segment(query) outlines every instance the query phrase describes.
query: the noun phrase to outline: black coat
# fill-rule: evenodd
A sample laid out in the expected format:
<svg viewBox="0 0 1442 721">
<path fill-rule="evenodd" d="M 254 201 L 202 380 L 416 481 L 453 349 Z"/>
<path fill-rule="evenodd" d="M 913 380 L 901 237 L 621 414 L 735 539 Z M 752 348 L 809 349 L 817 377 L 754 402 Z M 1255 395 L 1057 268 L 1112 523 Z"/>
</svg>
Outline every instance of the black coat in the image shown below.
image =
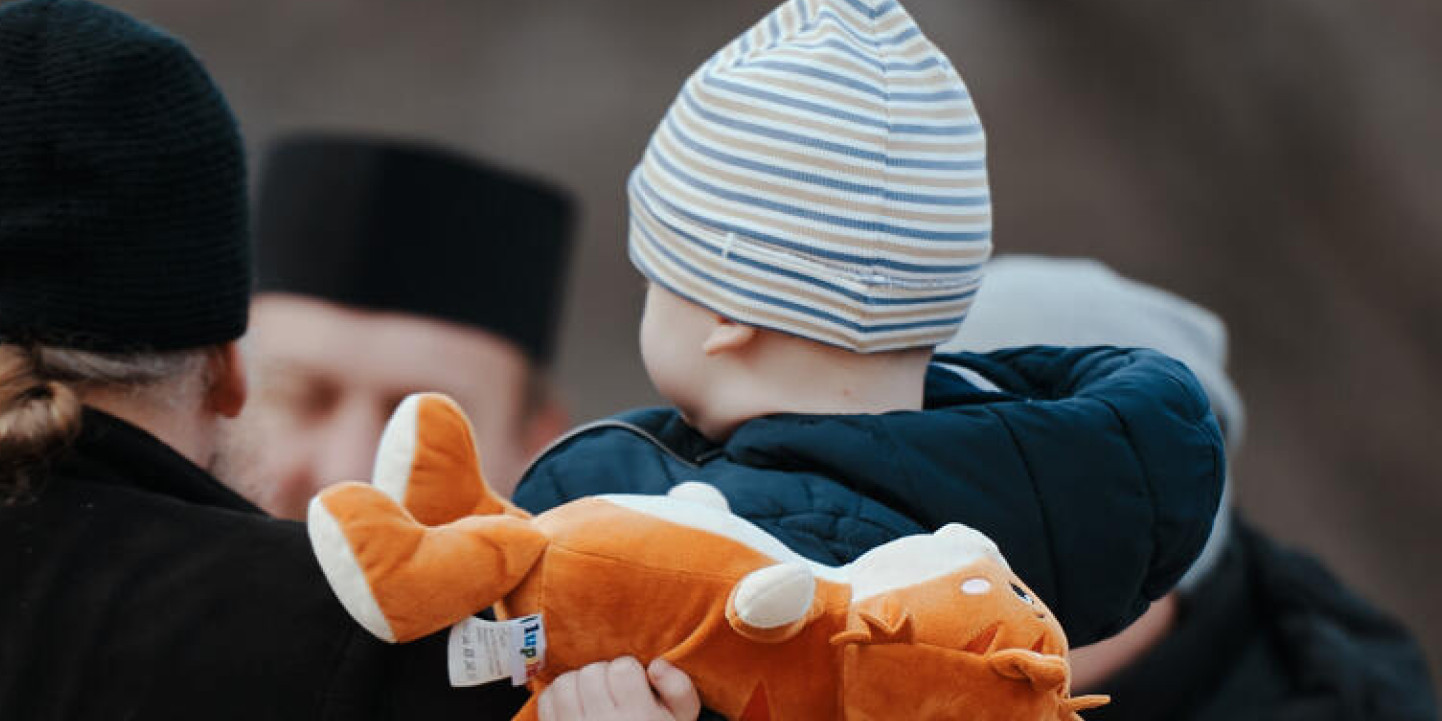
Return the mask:
<svg viewBox="0 0 1442 721">
<path fill-rule="evenodd" d="M 409 646 L 390 647 L 371 638 L 348 617 L 325 583 L 301 524 L 270 518 L 145 432 L 103 414 L 87 410 L 82 435 L 71 453 L 56 466 L 35 501 L 0 510 L 0 719 L 138 719 L 201 718 L 248 719 L 488 718 L 507 719 L 525 697 L 499 686 L 459 691 L 447 687 L 444 634 Z"/>
<path fill-rule="evenodd" d="M 925 411 L 870 415 L 776 415 L 749 420 L 720 445 L 707 442 L 670 409 L 640 410 L 577 430 L 542 455 L 521 480 L 515 502 L 536 513 L 582 496 L 606 493 L 662 494 L 679 482 L 701 479 L 720 489 L 736 514 L 752 521 L 802 555 L 838 566 L 885 542 L 959 521 L 981 530 L 998 543 L 1013 568 L 1046 601 L 1076 645 L 1111 636 L 1171 589 L 1205 544 L 1219 501 L 1224 473 L 1222 440 L 1202 389 L 1182 364 L 1150 350 L 1029 348 L 978 355 L 939 356 L 926 378 Z M 966 367 L 993 381 L 1001 391 L 981 390 L 945 365 Z"/>
<path fill-rule="evenodd" d="M 1313 558 L 1281 548 L 1239 520 L 1218 566 L 1183 601 L 1178 624 L 1162 642 L 1096 691 L 1113 695 L 1112 705 L 1086 713 L 1087 721 L 1431 721 L 1437 719 L 1437 710 L 1424 655 L 1403 627 L 1349 592 Z"/>
</svg>

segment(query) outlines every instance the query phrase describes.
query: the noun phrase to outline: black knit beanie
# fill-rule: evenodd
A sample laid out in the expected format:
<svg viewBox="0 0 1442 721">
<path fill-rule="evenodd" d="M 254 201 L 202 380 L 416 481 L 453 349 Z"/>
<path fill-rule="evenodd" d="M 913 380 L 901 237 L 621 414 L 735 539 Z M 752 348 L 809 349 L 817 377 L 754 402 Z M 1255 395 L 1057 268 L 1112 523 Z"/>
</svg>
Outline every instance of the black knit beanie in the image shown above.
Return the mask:
<svg viewBox="0 0 1442 721">
<path fill-rule="evenodd" d="M 0 342 L 38 342 L 54 346 L 111 352 L 197 348 L 238 338 L 245 330 L 251 281 L 244 154 L 235 119 L 205 69 L 179 40 L 115 11 L 81 0 L 25 0 L 0 6 Z"/>
</svg>

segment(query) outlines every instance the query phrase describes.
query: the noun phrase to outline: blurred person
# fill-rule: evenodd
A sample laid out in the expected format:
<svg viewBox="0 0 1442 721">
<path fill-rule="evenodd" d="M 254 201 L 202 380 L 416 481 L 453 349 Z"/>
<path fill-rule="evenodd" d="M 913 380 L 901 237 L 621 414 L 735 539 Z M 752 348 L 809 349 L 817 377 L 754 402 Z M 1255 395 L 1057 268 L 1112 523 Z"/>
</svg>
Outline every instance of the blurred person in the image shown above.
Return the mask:
<svg viewBox="0 0 1442 721">
<path fill-rule="evenodd" d="M 25 0 L 0 5 L 0 580 L 0 719 L 200 717 L 232 719 L 509 718 L 524 698 L 508 688 L 450 689 L 445 680 L 444 636 L 401 648 L 373 640 L 346 615 L 324 581 L 301 524 L 270 518 L 207 472 L 221 460 L 225 419 L 239 415 L 248 395 L 244 363 L 237 341 L 246 328 L 251 282 L 243 147 L 231 110 L 200 63 L 179 40 L 120 13 L 82 0 Z"/>
<path fill-rule="evenodd" d="M 674 407 L 637 410 L 580 428 L 552 446 L 524 475 L 514 498 L 535 513 L 588 494 L 662 494 L 681 481 L 702 480 L 720 489 L 733 509 L 811 560 L 839 566 L 890 540 L 960 521 L 993 538 L 1021 577 L 1045 600 L 1074 643 L 1091 643 L 1118 631 L 1169 590 L 1201 550 L 1222 492 L 1222 443 L 1201 388 L 1183 366 L 1152 351 L 1107 348 L 1043 349 L 969 357 L 933 357 L 933 349 L 961 326 L 992 248 L 985 138 L 971 98 L 956 70 L 897 2 L 790 1 L 710 58 L 685 84 L 630 178 L 630 259 L 650 283 L 640 330 L 641 355 L 653 385 Z"/>
<path fill-rule="evenodd" d="M 401 399 L 416 391 L 441 391 L 456 399 L 473 421 L 487 478 L 507 497 L 529 458 L 568 427 L 567 415 L 545 377 L 554 352 L 573 217 L 571 198 L 552 186 L 427 144 L 356 135 L 309 133 L 283 139 L 270 152 L 261 185 L 256 234 L 259 284 L 247 346 L 254 359 L 256 398 L 241 419 L 241 436 L 257 454 L 221 471 L 253 501 L 276 516 L 304 519 L 307 501 L 326 484 L 367 479 L 384 423 Z"/>
<path fill-rule="evenodd" d="M 1112 705 L 1088 713 L 1088 721 L 1176 719 L 1180 720 L 1289 719 L 1424 720 L 1438 717 L 1423 652 L 1403 627 L 1350 592 L 1314 559 L 1279 546 L 1224 502 L 1203 553 L 1174 591 L 1163 598 L 1129 628 L 1111 639 L 1072 651 L 1075 686 L 1112 695 Z M 1154 348 L 1184 362 L 1200 380 L 1212 402 L 1232 456 L 1241 447 L 1245 429 L 1245 407 L 1226 370 L 1228 351 L 1226 327 L 1216 315 L 1171 293 L 1122 277 L 1097 261 L 1019 256 L 995 259 L 965 325 L 940 350 L 982 352 L 1022 345 L 1112 345 Z"/>
</svg>

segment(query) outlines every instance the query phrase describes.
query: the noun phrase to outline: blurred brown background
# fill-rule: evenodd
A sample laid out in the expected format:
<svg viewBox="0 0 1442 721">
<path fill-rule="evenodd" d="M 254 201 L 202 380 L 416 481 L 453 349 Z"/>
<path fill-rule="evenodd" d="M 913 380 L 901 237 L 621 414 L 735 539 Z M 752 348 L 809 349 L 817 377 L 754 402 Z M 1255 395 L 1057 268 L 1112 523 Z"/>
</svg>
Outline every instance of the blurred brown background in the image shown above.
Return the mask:
<svg viewBox="0 0 1442 721">
<path fill-rule="evenodd" d="M 1222 313 L 1234 333 L 1234 372 L 1252 415 L 1248 441 L 1234 468 L 1241 505 L 1274 535 L 1321 553 L 1361 593 L 1403 617 L 1429 648 L 1435 675 L 1442 655 L 1442 497 L 1438 458 L 1442 453 L 1442 31 L 1442 4 L 1431 0 L 1216 0 L 1186 3 L 1151 0 L 909 0 L 908 6 L 935 42 L 953 58 L 972 88 L 989 131 L 999 251 L 1097 256 L 1129 275 L 1175 290 Z M 374 130 L 430 138 L 555 178 L 580 193 L 585 209 L 557 375 L 579 421 L 653 400 L 634 343 L 642 284 L 624 259 L 624 179 L 678 85 L 711 52 L 769 10 L 770 0 L 525 0 L 116 0 L 112 4 L 178 32 L 207 62 L 231 99 L 253 152 L 287 129 L 323 127 Z"/>
</svg>

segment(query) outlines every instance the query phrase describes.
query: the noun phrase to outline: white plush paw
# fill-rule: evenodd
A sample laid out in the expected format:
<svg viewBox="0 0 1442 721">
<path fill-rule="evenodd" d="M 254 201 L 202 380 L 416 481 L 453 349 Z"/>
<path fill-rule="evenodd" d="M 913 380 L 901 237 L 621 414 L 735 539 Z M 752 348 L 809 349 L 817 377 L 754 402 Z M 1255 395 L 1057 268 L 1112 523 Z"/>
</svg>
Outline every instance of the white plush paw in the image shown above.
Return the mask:
<svg viewBox="0 0 1442 721">
<path fill-rule="evenodd" d="M 344 607 L 359 624 L 379 639 L 394 643 L 396 636 L 384 614 L 342 528 L 319 496 L 312 499 L 309 504 L 307 530 L 313 551 L 331 588 Z"/>
</svg>

